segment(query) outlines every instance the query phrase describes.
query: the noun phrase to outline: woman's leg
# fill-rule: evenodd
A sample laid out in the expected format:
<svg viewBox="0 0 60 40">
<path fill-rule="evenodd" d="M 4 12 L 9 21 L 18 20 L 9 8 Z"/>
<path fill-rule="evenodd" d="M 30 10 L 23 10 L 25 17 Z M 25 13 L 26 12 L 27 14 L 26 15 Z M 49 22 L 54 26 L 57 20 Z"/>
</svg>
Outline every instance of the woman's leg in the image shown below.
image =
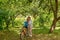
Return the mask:
<svg viewBox="0 0 60 40">
<path fill-rule="evenodd" d="M 32 37 L 32 27 L 29 27 L 28 30 L 29 36 Z"/>
</svg>

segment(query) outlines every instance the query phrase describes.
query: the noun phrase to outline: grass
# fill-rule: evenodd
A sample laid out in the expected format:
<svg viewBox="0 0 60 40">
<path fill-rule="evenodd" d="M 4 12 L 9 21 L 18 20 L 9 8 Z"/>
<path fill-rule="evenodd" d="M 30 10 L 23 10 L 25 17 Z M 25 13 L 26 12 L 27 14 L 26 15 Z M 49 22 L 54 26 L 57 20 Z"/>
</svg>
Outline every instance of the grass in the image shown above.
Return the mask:
<svg viewBox="0 0 60 40">
<path fill-rule="evenodd" d="M 19 38 L 19 36 L 16 32 L 12 31 L 2 30 L 4 31 L 0 31 L 0 40 L 18 40 Z"/>
<path fill-rule="evenodd" d="M 54 32 L 49 34 L 48 31 L 50 30 L 46 28 L 43 29 L 33 29 L 33 37 L 32 38 L 30 37 L 26 38 L 26 40 L 60 40 L 60 28 L 59 30 L 55 30 Z M 19 34 L 20 30 L 18 28 L 13 30 L 7 31 L 9 30 L 4 30 L 0 31 L 0 40 L 20 40 L 19 36 L 20 38 Z M 17 33 L 17 31 L 18 31 L 18 32 Z"/>
</svg>

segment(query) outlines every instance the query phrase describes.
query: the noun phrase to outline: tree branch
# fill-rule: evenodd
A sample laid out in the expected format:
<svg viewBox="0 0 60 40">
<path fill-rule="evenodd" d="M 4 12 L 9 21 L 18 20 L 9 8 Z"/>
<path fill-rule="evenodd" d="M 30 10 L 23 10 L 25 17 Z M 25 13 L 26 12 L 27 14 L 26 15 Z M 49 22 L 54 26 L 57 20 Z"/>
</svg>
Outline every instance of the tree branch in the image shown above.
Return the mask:
<svg viewBox="0 0 60 40">
<path fill-rule="evenodd" d="M 50 1 L 50 5 L 53 12 L 55 12 L 55 11 L 52 4 L 51 0 Z"/>
<path fill-rule="evenodd" d="M 58 16 L 57 21 L 60 20 L 60 16 L 59 18 Z"/>
</svg>

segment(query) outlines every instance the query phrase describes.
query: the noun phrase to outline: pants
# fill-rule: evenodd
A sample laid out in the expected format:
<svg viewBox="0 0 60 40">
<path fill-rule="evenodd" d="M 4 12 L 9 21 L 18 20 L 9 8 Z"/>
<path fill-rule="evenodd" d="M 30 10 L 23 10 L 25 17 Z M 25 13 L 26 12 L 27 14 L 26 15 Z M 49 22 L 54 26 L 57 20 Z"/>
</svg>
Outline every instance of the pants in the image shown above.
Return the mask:
<svg viewBox="0 0 60 40">
<path fill-rule="evenodd" d="M 28 27 L 28 32 L 29 36 L 32 36 L 32 27 Z"/>
</svg>

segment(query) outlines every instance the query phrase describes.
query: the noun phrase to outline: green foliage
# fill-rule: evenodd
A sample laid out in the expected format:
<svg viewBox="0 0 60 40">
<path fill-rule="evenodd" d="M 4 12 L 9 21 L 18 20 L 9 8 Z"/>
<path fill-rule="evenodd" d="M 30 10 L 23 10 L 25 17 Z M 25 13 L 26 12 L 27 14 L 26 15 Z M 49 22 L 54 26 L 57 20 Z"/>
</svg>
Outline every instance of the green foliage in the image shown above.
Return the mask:
<svg viewBox="0 0 60 40">
<path fill-rule="evenodd" d="M 21 16 L 22 14 L 23 17 L 22 18 L 24 17 L 25 19 L 25 16 L 30 15 L 35 18 L 34 19 L 34 21 L 33 19 L 34 23 L 33 21 L 34 27 L 42 27 L 40 26 L 48 27 L 49 26 L 50 27 L 52 23 L 53 17 L 53 15 L 51 11 L 53 11 L 51 9 L 49 0 L 0 0 L 0 28 L 1 26 L 4 30 L 4 27 L 7 27 L 12 26 L 12 27 L 16 25 L 20 25 L 18 24 L 22 25 L 22 21 L 20 20 L 21 21 L 17 20 L 14 20 L 19 17 L 17 17 L 18 15 Z M 52 1 L 53 3 L 53 7 L 55 5 L 54 0 Z M 56 24 L 59 25 L 59 22 Z M 23 19 L 21 20 L 25 21 Z M 60 3 L 59 2 L 59 4 L 60 4 Z M 58 14 L 59 14 L 59 13 L 58 12 Z"/>
</svg>

